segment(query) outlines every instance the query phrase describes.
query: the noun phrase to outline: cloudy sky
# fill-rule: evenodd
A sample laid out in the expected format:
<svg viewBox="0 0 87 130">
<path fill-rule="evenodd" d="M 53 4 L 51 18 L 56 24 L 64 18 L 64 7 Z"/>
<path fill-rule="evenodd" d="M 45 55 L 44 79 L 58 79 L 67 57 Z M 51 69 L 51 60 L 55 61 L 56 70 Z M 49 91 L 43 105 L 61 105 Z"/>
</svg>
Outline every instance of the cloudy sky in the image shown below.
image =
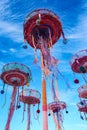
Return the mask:
<svg viewBox="0 0 87 130">
<path fill-rule="evenodd" d="M 29 66 L 32 72 L 33 80 L 30 85 L 31 88 L 36 89 L 41 91 L 41 71 L 40 67 L 36 66 L 33 64 L 34 56 L 34 50 L 28 44 L 28 49 L 24 50 L 22 47 L 24 41 L 23 34 L 23 24 L 25 19 L 28 14 L 29 13 L 34 10 L 40 8 L 44 8 L 49 9 L 56 13 L 59 17 L 62 23 L 63 29 L 68 42 L 65 46 L 62 41 L 61 37 L 58 42 L 54 45 L 52 54 L 58 59 L 59 59 L 59 63 L 58 68 L 62 74 L 63 74 L 64 78 L 59 74 L 58 75 L 58 83 L 60 94 L 60 99 L 66 102 L 67 104 L 69 113 L 67 114 L 66 115 L 64 111 L 64 126 L 65 130 L 78 130 L 76 129 L 82 130 L 82 129 L 86 130 L 87 128 L 87 122 L 82 120 L 81 119 L 76 105 L 79 101 L 77 89 L 82 85 L 85 84 L 85 83 L 81 75 L 77 74 L 76 75 L 77 79 L 78 77 L 80 81 L 81 82 L 77 85 L 73 83 L 74 76 L 70 66 L 70 61 L 73 55 L 79 51 L 87 49 L 87 1 L 85 0 L 31 0 L 0 0 L 0 75 L 2 72 L 2 66 L 10 62 L 19 62 Z M 0 95 L 0 130 L 4 130 L 5 125 L 7 118 L 9 106 L 11 98 L 12 88 L 10 85 L 6 96 L 6 106 L 2 107 L 4 102 L 5 96 L 6 95 Z M 26 129 L 26 121 L 27 119 L 25 115 L 25 119 L 23 123 L 21 121 L 22 119 L 22 106 L 21 109 L 16 111 L 12 120 L 11 125 L 11 130 L 17 130 L 21 129 L 22 130 Z M 42 129 L 42 112 L 40 113 L 39 122 L 34 120 L 33 113 L 32 111 L 31 113 L 31 130 L 35 130 Z M 48 103 L 52 101 L 50 96 L 49 85 L 49 78 L 47 81 L 47 95 Z M 55 126 L 53 121 L 51 117 L 49 119 L 49 124 L 51 123 L 52 125 L 51 129 L 49 125 L 49 130 L 51 130 L 55 129 Z M 2 81 L 0 81 L 0 89 L 1 91 L 3 85 Z M 67 81 L 69 85 L 69 88 L 66 84 L 65 81 Z M 38 58 L 40 58 L 39 52 L 38 50 Z M 20 114 L 21 116 L 19 116 L 19 112 Z"/>
</svg>

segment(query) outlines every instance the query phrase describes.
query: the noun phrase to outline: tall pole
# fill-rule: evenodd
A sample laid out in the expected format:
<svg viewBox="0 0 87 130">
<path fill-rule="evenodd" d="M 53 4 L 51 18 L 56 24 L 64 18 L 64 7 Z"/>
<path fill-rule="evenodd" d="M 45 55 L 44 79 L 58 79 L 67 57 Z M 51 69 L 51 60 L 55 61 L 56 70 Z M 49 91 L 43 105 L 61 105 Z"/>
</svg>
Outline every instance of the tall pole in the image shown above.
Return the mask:
<svg viewBox="0 0 87 130">
<path fill-rule="evenodd" d="M 43 57 L 41 55 L 42 68 L 42 106 L 43 120 L 43 130 L 48 130 L 48 118 L 47 107 L 47 103 L 46 90 L 46 82 L 44 74 L 44 68 Z"/>
<path fill-rule="evenodd" d="M 13 90 L 11 100 L 9 111 L 8 117 L 6 125 L 5 130 L 10 130 L 10 123 L 12 119 L 14 113 L 15 107 L 15 101 L 16 97 L 17 87 L 15 86 L 14 85 Z"/>
<path fill-rule="evenodd" d="M 30 130 L 30 105 L 28 105 L 27 108 L 27 130 Z"/>
</svg>

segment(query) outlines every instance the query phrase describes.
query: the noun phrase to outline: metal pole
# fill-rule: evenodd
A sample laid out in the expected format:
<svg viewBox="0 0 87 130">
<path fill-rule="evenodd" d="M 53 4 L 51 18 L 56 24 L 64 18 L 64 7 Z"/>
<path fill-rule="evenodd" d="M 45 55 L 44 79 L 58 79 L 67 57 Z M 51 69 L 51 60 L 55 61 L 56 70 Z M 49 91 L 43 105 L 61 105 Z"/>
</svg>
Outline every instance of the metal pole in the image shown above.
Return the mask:
<svg viewBox="0 0 87 130">
<path fill-rule="evenodd" d="M 30 130 L 30 105 L 28 105 L 27 108 L 27 130 Z"/>
<path fill-rule="evenodd" d="M 46 81 L 44 75 L 43 68 L 44 70 L 43 57 L 41 57 L 42 67 L 42 106 L 43 120 L 43 130 L 48 130 L 48 118 L 47 107 L 47 103 L 46 90 Z"/>
<path fill-rule="evenodd" d="M 15 102 L 16 96 L 17 88 L 18 87 L 14 86 L 12 94 L 10 106 L 9 111 L 7 122 L 5 128 L 5 130 L 10 130 L 10 124 L 14 113 L 15 107 Z"/>
</svg>

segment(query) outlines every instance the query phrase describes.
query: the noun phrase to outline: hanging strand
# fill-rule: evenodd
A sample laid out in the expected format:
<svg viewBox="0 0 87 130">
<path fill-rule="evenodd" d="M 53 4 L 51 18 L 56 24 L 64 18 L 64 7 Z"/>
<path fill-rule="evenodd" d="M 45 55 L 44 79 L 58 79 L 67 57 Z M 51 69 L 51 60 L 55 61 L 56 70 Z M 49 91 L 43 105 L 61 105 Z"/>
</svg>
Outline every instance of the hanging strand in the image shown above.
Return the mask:
<svg viewBox="0 0 87 130">
<path fill-rule="evenodd" d="M 87 85 L 87 76 L 86 78 L 84 74 L 82 74 L 82 76 L 84 80 L 86 83 Z"/>
<path fill-rule="evenodd" d="M 38 61 L 36 50 L 37 50 L 34 40 L 34 36 L 32 34 L 32 41 L 34 49 L 34 63 L 37 63 Z"/>
<path fill-rule="evenodd" d="M 56 99 L 56 95 L 55 91 L 54 80 L 52 79 L 51 91 L 53 96 L 53 101 L 57 100 Z"/>
<path fill-rule="evenodd" d="M 5 98 L 4 102 L 2 106 L 3 109 L 6 103 L 6 99 L 7 95 L 8 85 L 7 85 L 5 94 Z"/>
<path fill-rule="evenodd" d="M 34 42 L 34 36 L 32 34 L 32 41 L 34 49 L 36 50 L 36 46 Z"/>
<path fill-rule="evenodd" d="M 54 79 L 55 89 L 57 100 L 59 100 L 60 95 L 59 94 L 58 87 L 58 83 L 56 78 Z"/>
<path fill-rule="evenodd" d="M 35 120 L 39 119 L 37 118 L 39 117 L 35 117 L 34 109 L 34 105 L 33 108 L 33 115 Z"/>
<path fill-rule="evenodd" d="M 5 88 L 5 82 L 3 85 L 3 92 Z"/>
<path fill-rule="evenodd" d="M 60 128 L 60 125 L 57 121 L 54 113 L 51 111 L 51 116 L 52 114 L 53 119 L 58 130 L 62 130 Z"/>
<path fill-rule="evenodd" d="M 49 33 L 49 39 L 50 41 L 49 48 L 52 47 L 52 41 L 50 29 L 48 29 Z"/>
<path fill-rule="evenodd" d="M 70 84 L 66 81 L 64 77 L 58 69 L 57 70 L 57 71 L 61 76 L 63 80 L 64 80 L 66 85 L 67 85 L 68 88 L 71 88 Z"/>
<path fill-rule="evenodd" d="M 22 123 L 24 121 L 24 117 L 26 109 L 26 104 L 24 104 L 23 112 Z"/>
<path fill-rule="evenodd" d="M 1 91 L 0 92 L 2 94 L 4 94 L 5 84 L 6 83 L 3 83 L 3 87 Z"/>
<path fill-rule="evenodd" d="M 34 49 L 34 63 L 37 63 L 38 61 L 36 49 Z"/>
<path fill-rule="evenodd" d="M 19 103 L 20 105 L 19 100 L 19 88 L 18 86 L 18 91 L 17 100 L 16 109 L 19 108 L 20 108 L 20 107 Z"/>
<path fill-rule="evenodd" d="M 67 40 L 64 34 L 63 29 L 62 31 L 63 43 L 66 44 L 67 42 Z"/>
<path fill-rule="evenodd" d="M 24 91 L 24 86 L 22 86 L 22 97 L 23 99 Z"/>
</svg>

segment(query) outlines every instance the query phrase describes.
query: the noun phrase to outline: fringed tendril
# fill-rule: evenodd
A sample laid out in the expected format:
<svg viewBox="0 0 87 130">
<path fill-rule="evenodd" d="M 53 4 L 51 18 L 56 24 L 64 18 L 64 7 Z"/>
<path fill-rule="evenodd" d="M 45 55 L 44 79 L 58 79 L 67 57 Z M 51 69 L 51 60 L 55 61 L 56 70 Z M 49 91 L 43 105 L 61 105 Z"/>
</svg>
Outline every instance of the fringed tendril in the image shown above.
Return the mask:
<svg viewBox="0 0 87 130">
<path fill-rule="evenodd" d="M 6 99 L 8 87 L 8 85 L 7 85 L 5 94 L 5 98 L 4 102 L 2 106 L 3 109 L 6 103 Z"/>
</svg>

